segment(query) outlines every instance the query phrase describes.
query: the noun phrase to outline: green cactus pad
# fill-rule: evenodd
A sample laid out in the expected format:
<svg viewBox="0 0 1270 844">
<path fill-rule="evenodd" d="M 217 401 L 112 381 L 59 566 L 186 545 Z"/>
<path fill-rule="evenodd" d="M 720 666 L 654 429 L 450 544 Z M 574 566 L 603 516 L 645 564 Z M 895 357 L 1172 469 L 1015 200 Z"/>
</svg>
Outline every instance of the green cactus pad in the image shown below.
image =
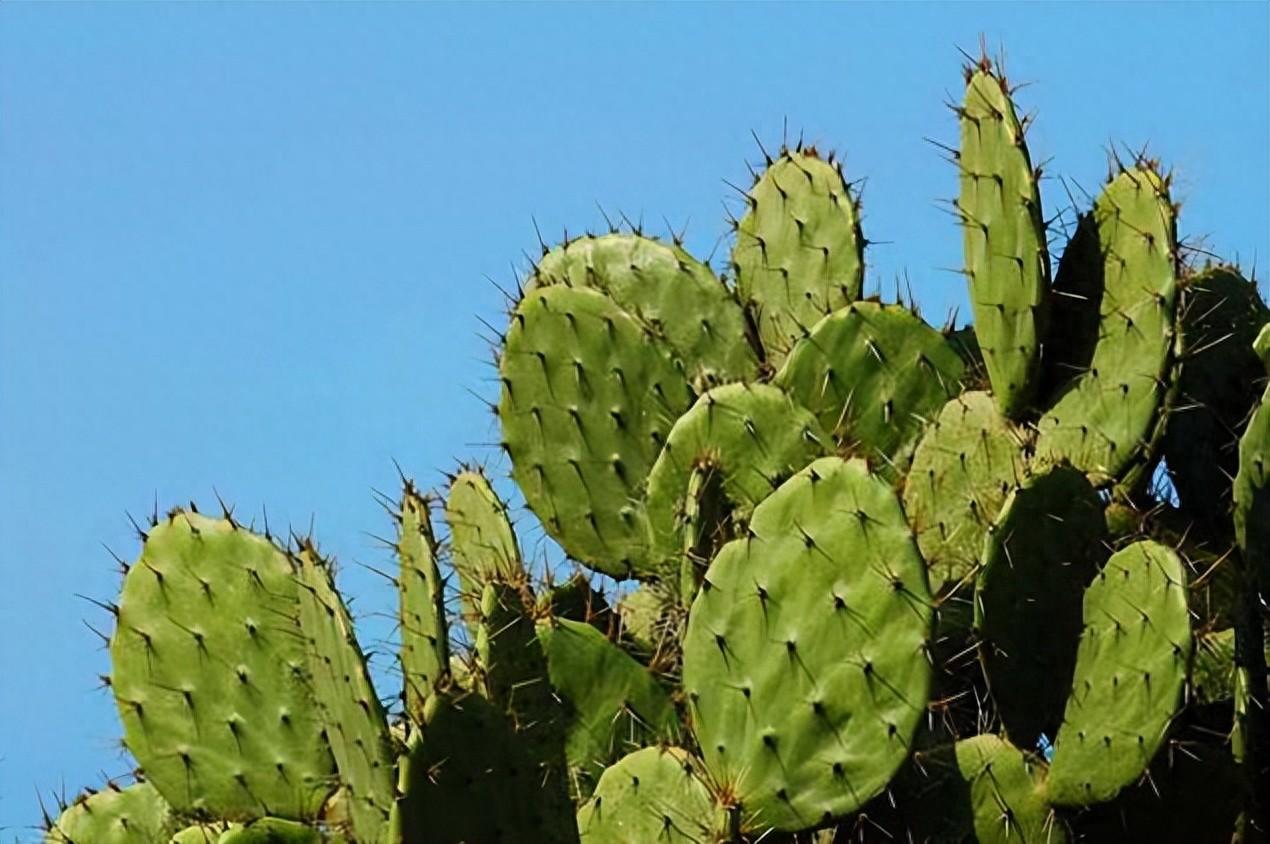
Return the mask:
<svg viewBox="0 0 1270 844">
<path fill-rule="evenodd" d="M 648 747 L 627 755 L 604 772 L 592 797 L 578 812 L 577 821 L 583 844 L 663 844 L 711 844 L 725 827 L 726 817 L 712 798 L 699 762 L 679 748 Z"/>
<path fill-rule="evenodd" d="M 69 804 L 45 831 L 44 844 L 164 844 L 176 828 L 170 806 L 149 782 L 137 782 L 124 788 L 111 784 L 99 791 L 87 791 Z"/>
<path fill-rule="evenodd" d="M 953 745 L 915 753 L 913 765 L 897 780 L 901 808 L 909 825 L 909 841 L 958 842 L 973 840 L 981 844 L 1062 844 L 1069 839 L 1066 830 L 1044 798 L 1045 764 L 996 735 L 984 734 L 960 741 Z"/>
<path fill-rule="evenodd" d="M 1052 736 L 1060 723 L 1076 659 L 1082 625 L 1081 598 L 1106 555 L 1103 544 L 1106 533 L 1101 501 L 1081 472 L 1061 465 L 1030 479 L 1010 495 L 985 540 L 981 570 L 976 583 L 974 624 L 980 638 L 980 658 L 1006 731 L 1014 745 L 1033 748 L 1042 732 Z"/>
<path fill-rule="evenodd" d="M 470 627 L 479 613 L 479 606 L 486 584 L 496 579 L 521 578 L 523 570 L 519 548 L 506 506 L 496 493 L 485 474 L 478 469 L 465 469 L 454 476 L 449 488 L 445 509 L 450 535 L 451 562 L 458 575 L 462 612 Z"/>
<path fill-rule="evenodd" d="M 964 105 L 959 112 L 961 145 L 959 154 L 960 190 L 957 208 L 964 234 L 965 267 L 977 334 L 995 398 L 1003 414 L 1015 419 L 1028 410 L 1037 386 L 1041 346 L 1046 321 L 1049 263 L 1039 189 L 1039 172 L 1033 169 L 1020 123 L 1005 82 L 986 61 L 978 68 L 968 71 Z"/>
<path fill-rule="evenodd" d="M 949 401 L 919 442 L 904 487 L 904 507 L 917 537 L 918 545 L 930 571 L 932 588 L 965 582 L 977 571 L 985 535 L 1009 494 L 1022 478 L 1024 464 L 1020 436 L 998 411 L 990 395 L 982 392 L 967 392 Z"/>
<path fill-rule="evenodd" d="M 685 549 L 684 520 L 689 481 L 695 469 L 709 466 L 721 482 L 733 522 L 744 524 L 755 507 L 789 476 L 833 447 L 813 413 L 797 405 L 783 390 L 763 384 L 732 384 L 713 389 L 703 395 L 674 425 L 648 479 L 647 513 L 653 532 L 654 551 L 664 570 L 674 571 Z"/>
<path fill-rule="evenodd" d="M 430 520 L 428 501 L 408 483 L 403 490 L 399 513 L 399 537 L 397 543 L 400 570 L 397 580 L 399 591 L 399 620 L 401 640 L 401 662 L 406 711 L 411 718 L 422 718 L 423 702 L 449 675 L 449 657 L 448 636 L 444 607 L 444 589 L 437 561 L 438 551 Z"/>
<path fill-rule="evenodd" d="M 592 624 L 603 630 L 608 628 L 612 619 L 612 611 L 604 594 L 595 588 L 590 577 L 581 572 L 577 572 L 567 580 L 541 593 L 538 599 L 536 614 L 553 616 Z"/>
<path fill-rule="evenodd" d="M 331 565 L 306 541 L 295 561 L 299 585 L 301 628 L 307 641 L 311 677 L 323 723 L 336 763 L 339 783 L 347 797 L 347 809 L 355 837 L 361 841 L 377 842 L 387 822 L 394 797 L 394 769 L 396 754 L 387 725 L 385 713 L 368 676 L 368 666 L 355 637 L 352 619 L 334 586 Z"/>
<path fill-rule="evenodd" d="M 1235 268 L 1222 266 L 1207 269 L 1189 280 L 1183 290 L 1180 309 L 1184 356 L 1179 385 L 1178 407 L 1169 417 L 1163 446 L 1165 459 L 1182 508 L 1212 525 L 1226 528 L 1231 506 L 1231 479 L 1238 471 L 1238 433 L 1258 399 L 1257 383 L 1265 371 L 1252 345 L 1260 329 L 1270 320 L 1270 312 L 1263 303 L 1254 283 L 1244 280 Z"/>
<path fill-rule="evenodd" d="M 570 767 L 583 793 L 589 793 L 604 768 L 628 751 L 662 739 L 672 738 L 677 724 L 677 717 L 669 696 L 647 669 L 611 642 L 593 626 L 564 619 L 538 626 L 538 636 L 546 656 L 552 688 L 568 712 L 566 731 L 566 753 Z"/>
<path fill-rule="evenodd" d="M 1088 370 L 1099 340 L 1105 268 L 1097 221 L 1092 211 L 1080 215 L 1060 258 L 1050 291 L 1048 310 L 1049 318 L 1042 350 L 1042 372 L 1039 400 L 1047 406 L 1072 382 Z"/>
<path fill-rule="evenodd" d="M 594 569 L 621 578 L 641 573 L 649 539 L 647 524 L 640 507 L 645 479 L 672 424 L 693 400 L 682 368 L 674 362 L 668 348 L 603 294 L 590 290 L 551 286 L 528 293 L 517 308 L 500 363 L 502 393 L 499 409 L 506 448 L 512 460 L 514 478 L 548 533 L 574 558 Z"/>
<path fill-rule="evenodd" d="M 344 838 L 335 834 L 324 834 L 316 828 L 292 821 L 273 818 L 263 818 L 246 824 L 227 824 L 223 823 L 203 824 L 186 828 L 172 837 L 171 844 L 338 844 L 343 844 Z"/>
<path fill-rule="evenodd" d="M 758 334 L 768 362 L 777 367 L 795 342 L 823 317 L 862 296 L 864 263 L 859 205 L 835 164 L 821 159 L 813 149 L 797 150 L 784 149 L 747 192 L 748 211 L 738 223 L 732 258 L 739 298 L 757 315 Z"/>
<path fill-rule="evenodd" d="M 1235 537 L 1248 567 L 1259 574 L 1263 590 L 1270 590 L 1270 490 L 1266 489 L 1270 477 L 1270 389 L 1266 389 L 1239 442 L 1239 470 L 1233 485 L 1234 521 Z"/>
<path fill-rule="evenodd" d="M 1194 700 L 1201 705 L 1233 700 L 1235 692 L 1235 632 L 1233 627 L 1197 636 L 1195 640 L 1195 649 L 1190 674 L 1191 693 Z"/>
<path fill-rule="evenodd" d="M 124 727 L 126 743 L 154 786 L 178 812 L 207 814 L 231 820 L 248 820 L 270 814 L 304 820 L 316 817 L 333 785 L 334 763 L 327 746 L 307 663 L 308 649 L 299 634 L 299 592 L 291 560 L 269 541 L 228 520 L 215 520 L 190 512 L 175 511 L 150 531 L 140 556 L 124 578 L 115 633 L 111 639 L 112 687 Z"/>
<path fill-rule="evenodd" d="M 1100 304 L 1100 335 L 1087 370 L 1061 393 L 1039 422 L 1035 456 L 1042 461 L 1067 460 L 1090 475 L 1100 486 L 1119 478 L 1132 462 L 1145 462 L 1150 456 L 1148 448 L 1163 398 L 1175 343 L 1174 312 L 1177 286 L 1176 263 L 1175 209 L 1169 197 L 1167 180 L 1145 163 L 1120 173 L 1096 200 L 1094 213 L 1104 260 L 1104 287 Z"/>
<path fill-rule="evenodd" d="M 574 844 L 578 839 L 572 807 L 567 803 L 562 807 L 545 793 L 539 770 L 505 715 L 483 697 L 437 694 L 428 700 L 423 726 L 414 733 L 399 766 L 398 788 L 401 796 L 393 813 L 391 840 L 403 844 L 510 844 L 530 841 L 545 844 Z"/>
<path fill-rule="evenodd" d="M 739 303 L 711 270 L 680 247 L 639 235 L 614 233 L 600 236 L 584 236 L 549 251 L 539 262 L 529 283 L 539 286 L 555 284 L 598 289 L 661 336 L 684 363 L 692 381 L 706 385 L 752 379 L 757 370 L 757 359 L 745 336 L 745 318 Z"/>
<path fill-rule="evenodd" d="M 621 623 L 622 638 L 632 645 L 642 656 L 654 654 L 671 646 L 676 636 L 673 620 L 678 604 L 682 599 L 677 584 L 666 584 L 651 582 L 642 585 L 623 597 L 617 608 Z"/>
<path fill-rule="evenodd" d="M 1084 599 L 1084 629 L 1063 723 L 1057 735 L 1048 786 L 1049 800 L 1058 805 L 1086 805 L 1107 801 L 1142 775 L 1160 746 L 1179 703 L 1192 647 L 1183 562 L 1173 550 L 1152 541 L 1139 541 L 1115 553 L 1087 590 Z"/>
<path fill-rule="evenodd" d="M 792 351 L 774 381 L 797 402 L 810 409 L 838 441 L 855 448 L 874 465 L 893 465 L 897 471 L 903 468 L 926 423 L 933 419 L 949 398 L 959 394 L 964 365 L 957 352 L 940 333 L 902 306 L 857 301 L 820 321 Z"/>
<path fill-rule="evenodd" d="M 854 811 L 880 792 L 909 753 L 913 735 L 925 711 L 932 674 L 926 651 L 933 621 L 924 565 L 891 485 L 870 473 L 864 461 L 829 457 L 814 462 L 785 483 L 755 509 L 747 536 L 727 544 L 712 563 L 691 610 L 684 648 L 683 682 L 695 731 L 708 769 L 721 790 L 733 796 L 745 831 L 806 829 Z"/>
</svg>

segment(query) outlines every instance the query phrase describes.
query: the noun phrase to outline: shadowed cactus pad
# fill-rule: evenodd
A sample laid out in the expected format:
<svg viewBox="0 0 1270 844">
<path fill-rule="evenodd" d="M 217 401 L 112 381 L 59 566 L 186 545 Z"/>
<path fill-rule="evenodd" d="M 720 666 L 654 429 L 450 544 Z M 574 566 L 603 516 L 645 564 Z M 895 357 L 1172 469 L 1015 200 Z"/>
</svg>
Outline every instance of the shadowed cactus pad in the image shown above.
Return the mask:
<svg viewBox="0 0 1270 844">
<path fill-rule="evenodd" d="M 727 544 L 711 564 L 691 611 L 684 649 L 683 675 L 693 726 L 714 783 L 734 799 L 743 830 L 801 830 L 854 811 L 883 788 L 905 758 L 924 708 L 932 674 L 926 651 L 933 618 L 924 567 L 893 490 L 861 461 L 817 460 L 788 481 L 756 508 L 747 536 Z"/>
<path fill-rule="evenodd" d="M 826 317 L 794 349 L 773 381 L 816 415 L 822 426 L 840 442 L 877 465 L 893 465 L 895 471 L 902 471 L 925 424 L 936 416 L 949 398 L 958 394 L 965 365 L 951 343 L 906 308 L 874 302 L 856 302 Z"/>
<path fill-rule="evenodd" d="M 1062 728 L 1058 732 L 1048 786 L 1049 799 L 1060 805 L 1085 805 L 1105 801 L 1141 777 L 1163 741 L 1170 722 L 1179 707 L 1192 645 L 1183 564 L 1174 550 L 1151 541 L 1139 541 L 1114 554 L 1084 596 L 1084 627 Z"/>
<path fill-rule="evenodd" d="M 83 793 L 67 806 L 45 831 L 44 844 L 164 844 L 176 828 L 176 822 L 167 803 L 150 783 L 142 781 L 122 788 L 112 784 L 99 791 Z"/>
<path fill-rule="evenodd" d="M 707 844 L 718 840 L 726 821 L 723 812 L 715 805 L 698 762 L 682 749 L 649 747 L 629 754 L 604 772 L 592 797 L 578 812 L 578 824 L 583 844 L 643 844 L 650 842 L 673 844 Z"/>
<path fill-rule="evenodd" d="M 537 286 L 558 285 L 593 288 L 610 296 L 615 303 L 661 336 L 681 361 L 693 381 L 704 385 L 753 378 L 758 362 L 745 337 L 745 317 L 739 304 L 713 272 L 686 252 L 682 247 L 634 234 L 614 233 L 600 236 L 583 236 L 546 252 L 536 267 L 530 283 Z"/>
<path fill-rule="evenodd" d="M 301 593 L 293 560 L 269 541 L 227 520 L 210 519 L 192 512 L 175 512 L 150 530 L 140 556 L 124 578 L 116 631 L 111 639 L 112 685 L 125 731 L 125 741 L 152 783 L 178 812 L 204 811 L 226 819 L 247 820 L 271 814 L 300 819 L 315 818 L 333 784 L 334 762 L 322 733 L 323 725 L 308 664 L 309 646 L 299 634 Z"/>
<path fill-rule="evenodd" d="M 738 224 L 732 259 L 740 300 L 756 314 L 759 336 L 769 363 L 777 366 L 795 343 L 820 319 L 861 297 L 864 265 L 863 252 L 865 241 L 860 229 L 858 200 L 853 196 L 838 166 L 822 159 L 814 150 L 783 150 L 745 194 L 748 210 Z"/>
<path fill-rule="evenodd" d="M 645 479 L 674 420 L 691 404 L 692 396 L 681 365 L 675 362 L 668 348 L 606 296 L 593 290 L 551 286 L 528 293 L 517 308 L 500 360 L 502 391 L 499 409 L 506 449 L 512 460 L 513 474 L 528 503 L 548 531 L 571 556 L 595 569 L 621 578 L 645 570 L 649 538 L 646 520 L 640 506 Z"/>
<path fill-rule="evenodd" d="M 1024 128 L 1017 117 L 1005 80 L 986 63 L 967 71 L 967 85 L 963 107 L 959 110 L 961 143 L 957 161 L 960 172 L 960 194 L 956 208 L 964 232 L 965 268 L 978 338 L 997 403 L 1004 414 L 1014 419 L 1026 412 L 1037 387 L 1041 345 L 1046 320 L 1049 264 L 1039 190 L 1039 172 L 1033 169 L 1024 137 Z"/>
<path fill-rule="evenodd" d="M 953 585 L 971 578 L 978 568 L 984 537 L 1011 490 L 1020 482 L 1024 468 L 1020 437 L 997 410 L 991 396 L 982 392 L 966 392 L 948 402 L 919 442 L 904 486 L 904 507 L 916 533 L 918 545 L 929 568 L 932 587 L 938 590 L 941 585 Z"/>
</svg>

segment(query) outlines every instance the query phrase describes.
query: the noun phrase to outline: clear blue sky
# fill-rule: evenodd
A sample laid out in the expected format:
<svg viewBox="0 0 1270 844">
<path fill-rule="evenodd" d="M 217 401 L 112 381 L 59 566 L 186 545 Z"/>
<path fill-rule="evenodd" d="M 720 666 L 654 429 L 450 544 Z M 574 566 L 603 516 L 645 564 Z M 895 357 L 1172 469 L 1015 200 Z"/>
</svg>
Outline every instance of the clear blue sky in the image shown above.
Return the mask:
<svg viewBox="0 0 1270 844">
<path fill-rule="evenodd" d="M 81 618 L 105 629 L 108 619 L 74 594 L 111 599 L 118 583 L 103 543 L 128 558 L 138 547 L 125 517 L 194 498 L 211 507 L 213 486 L 245 515 L 267 504 L 273 525 L 314 523 L 325 548 L 346 563 L 341 582 L 363 615 L 391 608 L 389 587 L 349 562 L 388 563 L 368 534 L 390 531 L 370 492 L 396 486 L 393 458 L 429 485 L 459 458 L 485 458 L 496 433 L 473 391 L 493 396 L 477 315 L 500 324 L 500 296 L 484 276 L 510 284 L 512 266 L 535 246 L 531 215 L 551 237 L 601 223 L 595 204 L 688 228 L 689 246 L 704 256 L 725 232 L 722 203 L 759 155 L 749 131 L 775 147 L 783 125 L 844 154 L 850 178 L 868 177 L 865 223 L 872 281 L 886 284 L 906 272 L 933 322 L 964 299 L 961 278 L 938 269 L 960 265 L 960 232 L 934 201 L 955 194 L 955 174 L 921 138 L 956 139 L 955 119 L 940 103 L 960 90 L 958 47 L 1004 44 L 1022 105 L 1037 110 L 1033 157 L 1092 189 L 1104 173 L 1108 142 L 1150 147 L 1177 171 L 1183 231 L 1222 255 L 1270 261 L 1267 4 L 819 5 L 0 5 L 0 800 L 0 841 L 32 838 L 36 790 L 74 789 L 127 769 L 112 701 L 97 685 L 109 662 Z M 1047 214 L 1067 203 L 1059 184 L 1046 183 Z M 386 635 L 386 621 L 366 618 L 367 643 Z"/>
</svg>

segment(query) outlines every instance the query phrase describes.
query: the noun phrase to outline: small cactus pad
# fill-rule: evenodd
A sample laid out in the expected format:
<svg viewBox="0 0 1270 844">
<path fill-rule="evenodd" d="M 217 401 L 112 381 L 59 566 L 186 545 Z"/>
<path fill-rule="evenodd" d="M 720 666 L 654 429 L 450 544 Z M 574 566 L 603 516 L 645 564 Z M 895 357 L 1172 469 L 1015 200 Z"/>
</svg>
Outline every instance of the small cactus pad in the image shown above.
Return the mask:
<svg viewBox="0 0 1270 844">
<path fill-rule="evenodd" d="M 1270 317 L 1254 283 L 1245 280 L 1234 267 L 1210 267 L 1188 281 L 1183 289 L 1180 310 L 1184 356 L 1179 385 L 1178 407 L 1168 420 L 1163 452 L 1181 505 L 1191 513 L 1203 516 L 1210 524 L 1226 526 L 1231 506 L 1231 479 L 1238 471 L 1238 433 L 1259 398 L 1257 383 L 1265 371 L 1251 344 Z"/>
<path fill-rule="evenodd" d="M 901 470 L 924 427 L 959 390 L 965 363 L 942 335 L 904 307 L 873 302 L 856 302 L 823 319 L 793 350 L 773 382 L 816 415 L 824 429 L 876 465 L 893 464 Z"/>
<path fill-rule="evenodd" d="M 400 502 L 397 548 L 400 569 L 397 580 L 399 593 L 399 618 L 401 641 L 401 662 L 406 711 L 411 718 L 421 718 L 424 700 L 449 676 L 449 647 L 444 605 L 444 589 L 437 562 L 438 552 L 430 520 L 428 501 L 407 482 Z"/>
<path fill-rule="evenodd" d="M 1179 703 L 1192 645 L 1188 613 L 1184 564 L 1172 549 L 1145 539 L 1115 553 L 1084 594 L 1084 629 L 1063 723 L 1056 737 L 1047 792 L 1053 804 L 1084 805 L 1107 801 L 1142 775 L 1159 748 Z"/>
<path fill-rule="evenodd" d="M 1270 388 L 1269 387 L 1250 418 L 1239 443 L 1239 470 L 1233 485 L 1234 517 L 1235 536 L 1248 567 L 1259 574 L 1263 589 L 1270 590 L 1270 491 L 1266 488 L 1270 480 Z"/>
<path fill-rule="evenodd" d="M 710 844 L 724 827 L 725 817 L 712 798 L 699 762 L 679 748 L 648 747 L 628 754 L 602 774 L 592 798 L 578 811 L 577 820 L 583 844 Z"/>
<path fill-rule="evenodd" d="M 324 730 L 336 760 L 339 782 L 347 797 L 347 809 L 356 839 L 363 841 L 377 841 L 386 823 L 393 801 L 395 755 L 383 708 L 369 679 L 367 663 L 355 638 L 352 620 L 333 582 L 332 564 L 321 558 L 307 539 L 294 561 L 298 570 L 301 626 L 307 645 L 312 683 L 320 709 Z"/>
<path fill-rule="evenodd" d="M 909 841 L 959 842 L 973 839 L 981 844 L 1062 844 L 1068 840 L 1067 832 L 1044 797 L 1045 764 L 996 735 L 986 734 L 958 741 L 954 746 L 916 752 L 913 764 L 898 781 L 901 807 L 910 826 Z"/>
<path fill-rule="evenodd" d="M 674 570 L 685 548 L 684 519 L 689 481 L 695 469 L 710 467 L 720 481 L 734 522 L 745 523 L 754 507 L 792 474 L 833 447 L 813 413 L 797 405 L 783 390 L 763 384 L 731 384 L 714 389 L 702 395 L 688 412 L 675 423 L 649 476 L 647 514 L 653 531 L 655 554 L 669 570 Z"/>
<path fill-rule="evenodd" d="M 933 621 L 925 568 L 890 484 L 870 473 L 864 460 L 818 459 L 790 479 L 755 509 L 747 535 L 726 545 L 711 564 L 691 610 L 684 648 L 683 682 L 695 731 L 708 769 L 720 789 L 734 796 L 743 830 L 800 830 L 852 812 L 881 791 L 907 756 L 915 729 L 924 714 L 932 675 L 926 651 Z"/>
<path fill-rule="evenodd" d="M 738 295 L 757 317 L 758 333 L 769 363 L 777 367 L 796 341 L 820 319 L 862 296 L 865 239 L 861 233 L 859 203 L 845 182 L 840 167 L 822 159 L 812 148 L 801 150 L 784 149 L 745 194 L 749 209 L 736 226 L 736 240 L 732 255 Z"/>
<path fill-rule="evenodd" d="M 169 805 L 149 782 L 137 782 L 125 787 L 111 784 L 101 790 L 85 792 L 70 803 L 57 818 L 49 823 L 44 835 L 44 844 L 165 844 L 175 827 Z"/>
<path fill-rule="evenodd" d="M 414 733 L 398 767 L 400 796 L 393 813 L 390 841 L 405 844 L 508 844 L 539 841 L 543 844 L 576 844 L 578 839 L 572 807 L 546 799 L 541 774 L 503 713 L 483 697 L 439 694 L 429 699 L 422 727 Z"/>
<path fill-rule="evenodd" d="M 1105 523 L 1100 499 L 1081 472 L 1061 465 L 1031 479 L 1010 494 L 984 544 L 982 568 L 976 583 L 974 624 L 980 638 L 980 658 L 1010 741 L 1022 748 L 1033 748 L 1042 732 L 1052 737 L 1060 722 L 1075 664 L 1082 626 L 1081 599 L 1104 557 Z"/>
<path fill-rule="evenodd" d="M 528 293 L 516 310 L 500 363 L 502 390 L 499 413 L 515 480 L 545 529 L 574 559 L 616 578 L 640 573 L 648 542 L 647 524 L 639 505 L 645 479 L 674 420 L 692 403 L 686 376 L 665 345 L 601 292 L 551 285 Z"/>
<path fill-rule="evenodd" d="M 1042 350 L 1042 370 L 1039 400 L 1047 405 L 1066 387 L 1088 369 L 1099 339 L 1105 266 L 1100 242 L 1098 224 L 1092 211 L 1080 215 L 1059 260 L 1051 288 L 1048 323 Z"/>
<path fill-rule="evenodd" d="M 486 584 L 496 579 L 520 578 L 522 571 L 521 555 L 506 506 L 481 470 L 465 469 L 454 476 L 449 488 L 445 509 L 450 535 L 451 560 L 458 577 L 463 616 L 471 624 L 479 610 L 479 604 Z"/>
<path fill-rule="evenodd" d="M 292 821 L 273 818 L 263 818 L 246 824 L 228 824 L 222 823 L 202 824 L 188 827 L 172 837 L 171 844 L 334 844 L 345 841 L 341 836 L 330 834 L 325 835 L 316 828 Z M 154 844 L 161 844 L 156 838 Z"/>
<path fill-rule="evenodd" d="M 622 637 L 634 645 L 636 650 L 646 654 L 653 654 L 672 645 L 676 631 L 671 628 L 676 605 L 682 596 L 678 593 L 678 584 L 653 583 L 646 583 L 624 596 L 616 608 L 621 622 Z"/>
<path fill-rule="evenodd" d="M 557 618 L 553 623 L 540 624 L 537 632 L 547 659 L 551 685 L 568 712 L 566 730 L 566 752 L 569 764 L 583 793 L 588 793 L 605 767 L 629 750 L 647 745 L 654 740 L 671 738 L 677 723 L 676 713 L 668 695 L 647 669 L 611 642 L 592 625 Z"/>
<path fill-rule="evenodd" d="M 961 146 L 957 161 L 960 173 L 960 194 L 956 208 L 964 234 L 965 267 L 978 337 L 995 398 L 1003 414 L 1016 419 L 1028 409 L 1036 389 L 1049 283 L 1049 262 L 1039 189 L 1039 171 L 1033 169 L 1024 137 L 1024 127 L 1017 117 L 1006 82 L 986 61 L 968 72 L 964 106 L 959 110 Z"/>
<path fill-rule="evenodd" d="M 904 487 L 904 506 L 915 531 L 919 548 L 929 568 L 931 586 L 938 592 L 940 585 L 954 585 L 972 577 L 977 570 L 985 535 L 1011 490 L 1018 485 L 1024 470 L 1020 436 L 998 411 L 990 395 L 982 392 L 967 392 L 949 401 L 919 442 Z"/>
<path fill-rule="evenodd" d="M 1096 201 L 1094 211 L 1104 263 L 1104 286 L 1100 306 L 1100 335 L 1087 370 L 1061 394 L 1038 423 L 1037 458 L 1046 461 L 1068 460 L 1102 485 L 1118 478 L 1132 462 L 1146 460 L 1148 440 L 1156 426 L 1175 343 L 1174 312 L 1177 286 L 1176 265 L 1175 209 L 1168 194 L 1168 182 L 1151 164 L 1143 162 L 1115 176 Z"/>
<path fill-rule="evenodd" d="M 211 519 L 192 512 L 175 511 L 150 530 L 140 556 L 124 578 L 116 629 L 111 641 L 112 686 L 125 731 L 125 742 L 155 787 L 180 812 L 203 812 L 230 820 L 248 820 L 270 814 L 301 819 L 315 818 L 330 790 L 334 767 L 309 679 L 308 648 L 299 634 L 298 588 L 291 559 L 268 540 L 226 519 Z"/>
<path fill-rule="evenodd" d="M 1195 701 L 1201 705 L 1233 700 L 1235 692 L 1235 632 L 1233 627 L 1196 636 L 1193 660 L 1190 672 L 1191 693 Z"/>
<path fill-rule="evenodd" d="M 562 583 L 557 584 L 541 592 L 537 601 L 536 615 L 541 616 L 545 615 L 594 624 L 600 629 L 608 629 L 612 616 L 612 610 L 604 594 L 595 588 L 590 576 L 579 571 Z"/>
<path fill-rule="evenodd" d="M 610 296 L 617 305 L 660 334 L 683 362 L 692 381 L 705 385 L 750 379 L 757 373 L 757 359 L 745 336 L 745 318 L 739 303 L 711 270 L 680 247 L 635 234 L 613 233 L 600 236 L 582 236 L 545 253 L 536 268 L 530 284 L 540 286 L 555 284 L 596 289 Z"/>
</svg>

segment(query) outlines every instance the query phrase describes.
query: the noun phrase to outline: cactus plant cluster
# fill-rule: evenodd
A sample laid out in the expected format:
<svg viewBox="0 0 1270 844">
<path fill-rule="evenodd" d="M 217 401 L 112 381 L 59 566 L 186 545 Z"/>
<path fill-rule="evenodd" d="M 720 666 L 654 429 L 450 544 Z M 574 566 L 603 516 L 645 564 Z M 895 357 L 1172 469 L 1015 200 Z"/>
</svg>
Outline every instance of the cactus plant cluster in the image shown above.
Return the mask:
<svg viewBox="0 0 1270 844">
<path fill-rule="evenodd" d="M 400 696 L 383 703 L 326 559 L 310 537 L 277 538 L 234 519 L 180 508 L 153 520 L 114 604 L 110 682 L 139 779 L 86 794 L 47 819 L 46 844 L 315 843 L 416 844 L 869 841 L 1005 842 L 1266 840 L 1270 793 L 1265 631 L 1270 580 L 1270 391 L 1260 394 L 1270 350 L 1270 310 L 1235 265 L 1200 263 L 1180 240 L 1169 175 L 1145 154 L 1125 158 L 1078 218 L 1054 268 L 1040 182 L 1004 72 L 986 57 L 967 66 L 954 167 L 974 328 L 931 328 L 913 305 L 865 296 L 861 201 L 838 162 L 801 143 L 771 156 L 746 192 L 727 275 L 635 227 L 575 238 L 544 252 L 513 298 L 497 351 L 502 446 L 525 504 L 580 571 L 563 584 L 533 579 L 507 507 L 482 469 L 463 465 L 443 490 L 421 494 L 409 480 L 389 507 L 396 525 Z"/>
</svg>

